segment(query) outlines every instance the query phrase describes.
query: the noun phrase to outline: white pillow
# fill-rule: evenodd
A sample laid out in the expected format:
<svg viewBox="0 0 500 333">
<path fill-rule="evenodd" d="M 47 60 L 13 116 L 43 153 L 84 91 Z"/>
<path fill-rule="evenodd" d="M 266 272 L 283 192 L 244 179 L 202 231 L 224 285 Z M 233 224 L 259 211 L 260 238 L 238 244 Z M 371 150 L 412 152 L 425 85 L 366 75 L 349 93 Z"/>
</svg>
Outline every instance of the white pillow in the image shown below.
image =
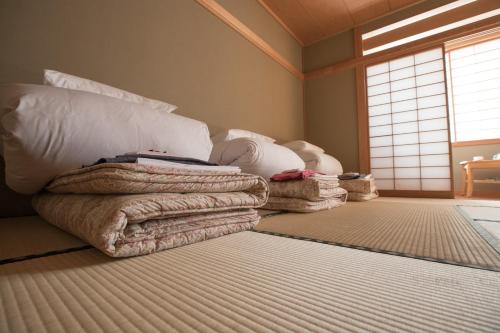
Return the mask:
<svg viewBox="0 0 500 333">
<path fill-rule="evenodd" d="M 151 109 L 146 106 L 92 93 L 46 86 L 18 84 L 16 85 L 0 85 L 0 112 L 7 185 L 17 192 L 29 194 L 39 191 L 58 174 L 96 162 L 100 157 L 109 157 L 129 152 L 151 150 L 164 151 L 172 155 L 208 160 L 212 147 L 207 124 L 174 114 Z"/>
<path fill-rule="evenodd" d="M 153 109 L 168 112 L 172 112 L 177 109 L 177 106 L 157 100 L 151 99 L 132 93 L 111 86 L 87 79 L 64 73 L 52 70 L 45 69 L 44 72 L 44 84 L 56 87 L 90 92 L 120 99 L 126 101 L 145 105 Z"/>
<path fill-rule="evenodd" d="M 250 138 L 239 138 L 233 140 L 222 142 L 214 145 L 209 161 L 213 163 L 236 166 L 240 167 L 243 172 L 259 175 L 268 180 L 273 175 L 286 170 L 295 169 L 305 169 L 305 163 L 298 155 L 288 148 L 272 143 Z"/>
<path fill-rule="evenodd" d="M 316 151 L 322 153 L 325 151 L 321 148 L 305 141 L 301 140 L 295 140 L 297 141 L 293 141 L 283 144 L 283 146 L 287 147 L 292 150 L 296 152 L 305 151 Z"/>
<path fill-rule="evenodd" d="M 260 140 L 265 142 L 274 143 L 275 139 L 253 132 L 245 130 L 239 129 L 229 129 L 218 134 L 212 137 L 212 142 L 215 144 L 226 141 L 228 141 L 239 138 L 250 138 Z"/>
</svg>

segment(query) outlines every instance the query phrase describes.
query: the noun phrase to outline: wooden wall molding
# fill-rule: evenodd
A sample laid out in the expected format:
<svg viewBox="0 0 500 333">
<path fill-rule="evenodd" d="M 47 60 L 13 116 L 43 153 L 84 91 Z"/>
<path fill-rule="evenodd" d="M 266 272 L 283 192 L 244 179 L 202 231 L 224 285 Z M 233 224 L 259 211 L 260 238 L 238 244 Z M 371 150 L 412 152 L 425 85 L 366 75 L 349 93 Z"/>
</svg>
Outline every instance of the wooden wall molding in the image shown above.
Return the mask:
<svg viewBox="0 0 500 333">
<path fill-rule="evenodd" d="M 493 17 L 480 21 L 457 28 L 406 44 L 393 48 L 379 52 L 364 56 L 358 56 L 317 69 L 304 73 L 305 80 L 313 79 L 329 75 L 361 65 L 370 65 L 385 61 L 389 59 L 420 51 L 441 45 L 449 40 L 459 38 L 493 28 L 500 27 L 500 14 Z"/>
<path fill-rule="evenodd" d="M 483 145 L 500 144 L 500 139 L 486 139 L 482 140 L 466 141 L 461 141 L 452 143 L 452 147 L 457 147 L 472 146 Z"/>
<path fill-rule="evenodd" d="M 271 58 L 282 66 L 295 76 L 301 80 L 304 80 L 304 74 L 281 55 L 259 36 L 214 0 L 194 0 L 233 29 Z"/>
<path fill-rule="evenodd" d="M 391 42 L 397 40 L 412 36 L 420 33 L 434 29 L 490 11 L 494 10 L 499 8 L 499 3 L 489 0 L 479 0 L 437 15 L 419 21 L 399 28 L 365 40 L 363 43 L 363 49 L 368 50 Z"/>
</svg>

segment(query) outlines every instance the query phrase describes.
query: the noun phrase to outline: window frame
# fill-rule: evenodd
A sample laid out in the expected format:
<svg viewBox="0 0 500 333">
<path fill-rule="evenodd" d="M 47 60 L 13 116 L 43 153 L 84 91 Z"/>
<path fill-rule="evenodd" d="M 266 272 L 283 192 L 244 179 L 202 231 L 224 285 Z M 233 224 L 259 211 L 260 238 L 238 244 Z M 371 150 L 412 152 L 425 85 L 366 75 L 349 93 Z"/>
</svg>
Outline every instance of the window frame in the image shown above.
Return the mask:
<svg viewBox="0 0 500 333">
<path fill-rule="evenodd" d="M 444 43 L 445 54 L 446 58 L 446 66 L 447 76 L 449 76 L 452 82 L 453 80 L 450 64 L 451 64 L 450 56 L 450 52 L 496 39 L 500 39 L 500 28 L 488 30 L 454 40 Z M 452 141 L 452 147 L 460 147 L 482 145 L 500 144 L 500 136 L 497 138 L 488 139 Z M 453 88 L 451 82 L 447 82 L 447 89 L 449 92 L 450 97 L 449 102 L 453 103 Z M 450 134 L 456 139 L 456 133 L 454 132 Z M 448 111 L 451 113 L 454 112 L 454 104 L 452 110 Z M 457 128 L 453 125 L 453 132 Z M 454 114 L 452 119 L 455 119 Z"/>
</svg>

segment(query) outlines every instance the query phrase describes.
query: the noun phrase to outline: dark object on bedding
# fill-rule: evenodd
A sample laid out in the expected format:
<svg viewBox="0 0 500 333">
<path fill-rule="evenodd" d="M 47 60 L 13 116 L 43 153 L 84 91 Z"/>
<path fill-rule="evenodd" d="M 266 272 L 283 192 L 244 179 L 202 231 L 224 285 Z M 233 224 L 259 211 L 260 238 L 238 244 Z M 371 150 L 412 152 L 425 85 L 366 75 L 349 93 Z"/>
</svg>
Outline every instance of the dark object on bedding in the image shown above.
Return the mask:
<svg viewBox="0 0 500 333">
<path fill-rule="evenodd" d="M 104 163 L 135 163 L 138 158 L 144 158 L 160 160 L 167 161 L 175 163 L 179 163 L 192 165 L 219 166 L 216 164 L 201 160 L 193 158 L 183 157 L 179 157 L 163 155 L 151 154 L 145 154 L 140 153 L 136 154 L 130 154 L 118 155 L 114 157 L 110 158 L 102 158 L 92 165 L 96 165 Z"/>
<path fill-rule="evenodd" d="M 1 176 L 0 185 L 0 218 L 25 216 L 36 215 L 36 213 L 32 207 L 31 203 L 32 195 L 24 195 L 17 193 L 12 190 L 6 185 L 5 178 L 5 163 L 3 158 L 0 158 L 0 178 Z"/>
</svg>

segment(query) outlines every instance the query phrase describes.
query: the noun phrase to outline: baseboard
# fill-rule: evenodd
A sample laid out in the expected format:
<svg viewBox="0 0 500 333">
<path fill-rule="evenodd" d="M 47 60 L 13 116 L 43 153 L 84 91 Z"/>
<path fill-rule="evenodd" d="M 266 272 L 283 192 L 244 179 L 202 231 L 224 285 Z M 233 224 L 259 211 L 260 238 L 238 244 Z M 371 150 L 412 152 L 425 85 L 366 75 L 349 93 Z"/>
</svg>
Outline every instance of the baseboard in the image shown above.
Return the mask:
<svg viewBox="0 0 500 333">
<path fill-rule="evenodd" d="M 495 199 L 499 199 L 500 201 L 500 191 L 474 191 L 471 197 L 470 198 L 476 198 Z M 465 197 L 463 192 L 461 191 L 456 191 L 455 194 L 455 196 L 460 197 Z"/>
</svg>

